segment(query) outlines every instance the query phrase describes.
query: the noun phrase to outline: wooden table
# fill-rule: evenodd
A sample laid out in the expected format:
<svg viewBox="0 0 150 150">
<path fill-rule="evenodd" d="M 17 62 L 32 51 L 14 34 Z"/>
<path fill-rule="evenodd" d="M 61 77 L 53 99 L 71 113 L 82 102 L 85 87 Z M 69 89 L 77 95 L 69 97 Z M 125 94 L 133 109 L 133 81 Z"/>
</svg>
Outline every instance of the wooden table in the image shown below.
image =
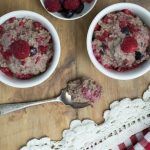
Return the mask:
<svg viewBox="0 0 150 150">
<path fill-rule="evenodd" d="M 64 129 L 68 128 L 71 120 L 76 119 L 83 119 L 88 118 L 92 119 L 98 123 L 103 121 L 102 115 L 104 110 L 109 108 L 109 104 L 114 100 L 119 99 L 126 97 L 140 97 L 142 93 L 147 87 L 150 82 L 150 72 L 141 77 L 137 79 L 129 81 L 119 81 L 111 79 L 98 72 L 92 64 L 88 56 L 86 48 L 86 37 L 88 28 L 92 20 L 97 13 L 104 8 L 113 3 L 122 2 L 125 0 L 98 0 L 96 7 L 91 11 L 91 13 L 81 19 L 74 21 L 65 21 L 59 20 L 49 15 L 42 7 L 39 0 L 0 0 L 0 15 L 3 15 L 8 12 L 16 10 L 29 10 L 34 11 L 41 14 L 51 21 L 56 28 L 60 37 L 62 50 L 61 57 L 58 67 L 52 77 L 42 84 L 38 86 L 32 88 L 24 89 L 16 89 L 5 85 L 0 82 L 0 103 L 19 102 L 42 99 L 52 97 L 58 94 L 65 85 L 68 80 L 75 78 L 79 76 L 88 76 L 98 81 L 103 87 L 104 92 L 101 100 L 95 104 L 93 108 L 89 107 L 85 108 L 81 110 L 74 110 L 68 106 L 68 107 L 61 104 L 47 104 L 40 106 L 30 108 L 7 115 L 0 117 L 0 150 L 15 150 L 20 148 L 24 144 L 31 138 L 35 137 L 39 138 L 43 136 L 49 136 L 52 140 L 57 140 L 61 139 L 61 134 Z M 146 8 L 150 10 L 150 4 L 149 0 L 126 0 L 129 2 L 133 2 L 141 5 Z"/>
</svg>

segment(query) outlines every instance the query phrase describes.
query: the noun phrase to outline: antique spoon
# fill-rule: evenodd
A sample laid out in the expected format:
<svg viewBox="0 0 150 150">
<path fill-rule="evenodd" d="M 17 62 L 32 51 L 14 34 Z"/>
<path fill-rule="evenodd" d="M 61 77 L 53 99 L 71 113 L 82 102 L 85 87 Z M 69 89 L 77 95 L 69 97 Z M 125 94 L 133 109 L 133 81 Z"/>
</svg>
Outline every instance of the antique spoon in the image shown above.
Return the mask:
<svg viewBox="0 0 150 150">
<path fill-rule="evenodd" d="M 19 110 L 27 108 L 33 106 L 35 106 L 47 103 L 58 102 L 64 103 L 65 105 L 69 105 L 76 109 L 79 108 L 83 108 L 89 105 L 89 103 L 87 102 L 82 103 L 78 102 L 73 102 L 72 98 L 71 97 L 66 90 L 62 90 L 60 95 L 58 97 L 51 99 L 42 100 L 38 101 L 28 102 L 12 103 L 6 104 L 0 104 L 0 115 L 8 114 L 9 113 Z"/>
</svg>

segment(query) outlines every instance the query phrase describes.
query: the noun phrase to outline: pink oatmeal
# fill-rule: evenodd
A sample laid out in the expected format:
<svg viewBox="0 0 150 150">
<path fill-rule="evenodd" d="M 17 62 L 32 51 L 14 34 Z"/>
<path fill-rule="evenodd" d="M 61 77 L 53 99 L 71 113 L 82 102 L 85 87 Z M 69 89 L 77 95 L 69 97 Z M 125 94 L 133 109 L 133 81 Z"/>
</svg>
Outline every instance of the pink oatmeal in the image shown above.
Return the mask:
<svg viewBox="0 0 150 150">
<path fill-rule="evenodd" d="M 54 52 L 53 47 L 52 38 L 48 30 L 47 30 L 38 22 L 36 22 L 30 19 L 24 19 L 26 18 L 19 19 L 14 17 L 8 20 L 0 26 L 0 70 L 4 73 L 9 76 L 14 77 L 21 79 L 28 79 L 45 72 L 53 57 Z"/>
<path fill-rule="evenodd" d="M 150 58 L 150 31 L 149 27 L 146 26 L 139 17 L 135 15 L 130 11 L 126 9 L 118 12 L 114 12 L 107 15 L 100 20 L 96 26 L 94 30 L 92 42 L 92 46 L 94 54 L 98 62 L 102 64 L 105 68 L 112 69 L 118 71 L 124 71 L 136 68 L 138 66 Z"/>
<path fill-rule="evenodd" d="M 97 83 L 91 79 L 87 79 L 81 78 L 82 79 L 73 80 L 75 81 L 70 81 L 67 85 L 67 91 L 71 96 L 73 101 L 76 102 L 80 102 L 82 103 L 87 102 L 92 103 L 100 99 L 101 95 L 101 86 Z"/>
</svg>

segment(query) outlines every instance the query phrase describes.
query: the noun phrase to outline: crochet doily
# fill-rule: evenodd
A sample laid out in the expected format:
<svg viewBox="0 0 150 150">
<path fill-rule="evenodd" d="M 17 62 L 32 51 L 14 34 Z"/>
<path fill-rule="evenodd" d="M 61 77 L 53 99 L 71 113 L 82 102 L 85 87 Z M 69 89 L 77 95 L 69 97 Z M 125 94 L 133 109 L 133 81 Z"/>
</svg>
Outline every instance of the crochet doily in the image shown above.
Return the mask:
<svg viewBox="0 0 150 150">
<path fill-rule="evenodd" d="M 107 150 L 112 149 L 117 150 L 116 145 L 118 145 L 123 142 L 126 139 L 134 134 L 135 134 L 150 126 L 150 85 L 149 88 L 145 93 L 144 92 L 143 99 L 136 99 L 132 100 L 128 98 L 126 98 L 120 101 L 116 101 L 111 104 L 110 106 L 110 110 L 106 110 L 104 113 L 104 119 L 105 119 L 104 123 L 103 123 L 99 125 L 97 124 L 93 121 L 89 120 L 85 120 L 81 122 L 80 120 L 75 120 L 71 122 L 70 127 L 68 130 L 64 130 L 62 135 L 63 137 L 61 141 L 54 141 L 49 138 L 46 137 L 41 139 L 33 139 L 28 142 L 26 146 L 23 147 L 19 150 L 98 150 L 102 149 L 103 150 Z"/>
</svg>

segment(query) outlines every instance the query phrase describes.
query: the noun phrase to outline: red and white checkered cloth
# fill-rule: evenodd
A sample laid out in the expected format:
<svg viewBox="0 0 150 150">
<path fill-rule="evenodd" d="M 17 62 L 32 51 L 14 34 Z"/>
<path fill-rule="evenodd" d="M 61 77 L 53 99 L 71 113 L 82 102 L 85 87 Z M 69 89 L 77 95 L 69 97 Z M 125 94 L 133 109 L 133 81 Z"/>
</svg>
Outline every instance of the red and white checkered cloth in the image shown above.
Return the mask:
<svg viewBox="0 0 150 150">
<path fill-rule="evenodd" d="M 122 143 L 118 146 L 119 148 L 119 150 L 150 150 L 150 128 L 144 130 L 143 131 L 138 133 L 134 135 L 133 135 L 123 143 Z"/>
</svg>

